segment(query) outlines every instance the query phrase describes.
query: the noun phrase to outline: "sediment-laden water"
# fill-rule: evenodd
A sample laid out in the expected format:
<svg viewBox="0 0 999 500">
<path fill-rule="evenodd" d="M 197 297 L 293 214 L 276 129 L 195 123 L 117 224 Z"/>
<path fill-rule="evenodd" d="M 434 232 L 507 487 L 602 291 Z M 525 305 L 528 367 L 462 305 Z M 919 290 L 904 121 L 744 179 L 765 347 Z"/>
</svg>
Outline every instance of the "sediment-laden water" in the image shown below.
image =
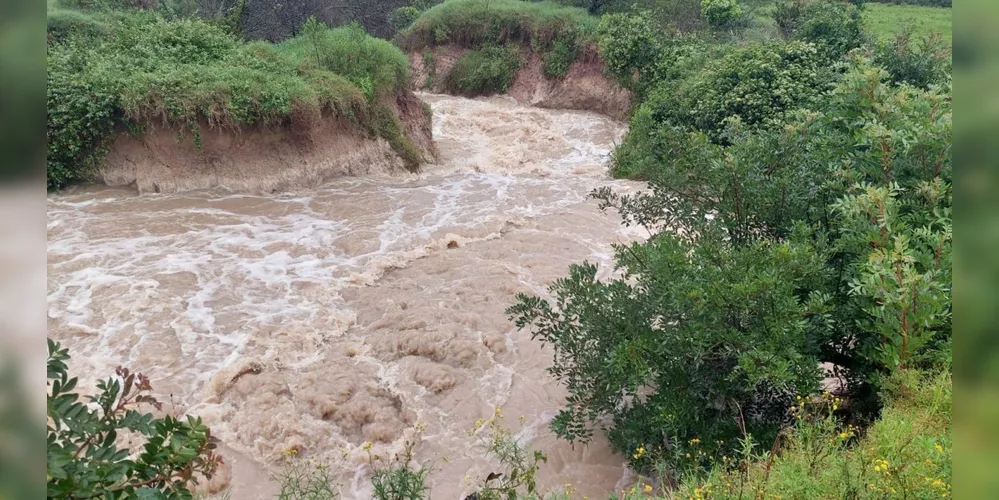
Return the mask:
<svg viewBox="0 0 999 500">
<path fill-rule="evenodd" d="M 434 134 L 441 152 L 440 165 L 427 165 L 421 175 L 340 179 L 321 189 L 259 196 L 213 192 L 140 196 L 126 189 L 90 188 L 48 198 L 48 334 L 71 348 L 74 370 L 88 383 L 120 364 L 148 374 L 167 411 L 202 415 L 231 455 L 231 499 L 266 498 L 274 489 L 265 476 L 279 467 L 285 450 L 297 447 L 302 455 L 328 460 L 339 472 L 343 498 L 369 498 L 367 441 L 374 442 L 371 453 L 385 456 L 401 450 L 418 424 L 426 428 L 416 450 L 417 461 L 434 464 L 431 498 L 456 499 L 472 491 L 464 476 L 480 477 L 496 469 L 465 431 L 502 406 L 507 426 L 526 442 L 550 455 L 540 483 L 551 488 L 571 483 L 580 496 L 599 497 L 628 480 L 622 458 L 611 453 L 603 439 L 574 447 L 553 437 L 547 424 L 563 403 L 564 391 L 545 373 L 552 353 L 513 325 L 504 314 L 517 292 L 540 293 L 572 263 L 589 259 L 611 272 L 612 244 L 642 237 L 622 226 L 614 215 L 600 212 L 587 193 L 604 184 L 625 192 L 641 188 L 637 183 L 608 180 L 607 159 L 614 142 L 623 138 L 624 124 L 593 114 L 524 108 L 505 98 L 476 99 L 423 95 L 434 107 Z"/>
</svg>

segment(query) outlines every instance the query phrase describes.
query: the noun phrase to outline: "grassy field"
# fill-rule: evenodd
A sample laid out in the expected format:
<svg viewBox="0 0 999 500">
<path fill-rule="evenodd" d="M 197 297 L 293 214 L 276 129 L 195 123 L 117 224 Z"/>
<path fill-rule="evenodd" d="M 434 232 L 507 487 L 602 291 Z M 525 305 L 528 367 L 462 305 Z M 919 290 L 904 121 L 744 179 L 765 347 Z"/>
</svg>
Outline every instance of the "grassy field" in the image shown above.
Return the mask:
<svg viewBox="0 0 999 500">
<path fill-rule="evenodd" d="M 911 26 L 915 35 L 919 36 L 933 32 L 938 32 L 942 34 L 943 39 L 950 43 L 952 39 L 952 9 L 948 8 L 929 7 L 872 3 L 867 3 L 865 7 L 866 11 L 864 15 L 867 30 L 878 39 L 889 39 L 891 35 L 907 26 Z"/>
</svg>

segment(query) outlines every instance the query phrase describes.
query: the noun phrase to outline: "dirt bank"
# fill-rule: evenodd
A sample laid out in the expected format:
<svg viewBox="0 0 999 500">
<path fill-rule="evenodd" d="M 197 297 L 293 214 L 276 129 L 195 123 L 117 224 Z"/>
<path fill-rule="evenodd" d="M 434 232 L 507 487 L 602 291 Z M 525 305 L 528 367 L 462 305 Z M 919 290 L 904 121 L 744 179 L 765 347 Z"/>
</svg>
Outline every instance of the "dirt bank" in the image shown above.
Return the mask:
<svg viewBox="0 0 999 500">
<path fill-rule="evenodd" d="M 522 104 L 552 109 L 563 109 L 593 111 L 621 120 L 627 120 L 631 97 L 629 92 L 603 73 L 603 63 L 593 49 L 583 51 L 570 67 L 566 76 L 559 80 L 549 80 L 542 75 L 542 59 L 537 53 L 528 53 L 507 94 Z M 444 94 L 441 83 L 456 61 L 468 49 L 447 45 L 433 48 L 433 68 L 427 67 L 422 50 L 409 53 L 413 87 Z"/>
<path fill-rule="evenodd" d="M 347 119 L 334 116 L 326 116 L 308 126 L 271 129 L 247 125 L 236 130 L 213 128 L 201 123 L 200 134 L 201 148 L 196 144 L 194 135 L 190 133 L 179 136 L 175 129 L 154 126 L 138 137 L 123 131 L 114 138 L 105 162 L 98 172 L 98 180 L 110 185 L 134 185 L 142 192 L 176 192 L 217 187 L 239 192 L 271 192 L 304 187 L 316 187 L 332 178 L 404 171 L 404 162 L 385 139 L 374 137 Z M 424 113 L 422 102 L 412 92 L 405 92 L 386 104 L 401 121 L 405 135 L 421 150 L 425 161 L 434 161 L 437 155 L 431 134 L 431 118 Z"/>
</svg>

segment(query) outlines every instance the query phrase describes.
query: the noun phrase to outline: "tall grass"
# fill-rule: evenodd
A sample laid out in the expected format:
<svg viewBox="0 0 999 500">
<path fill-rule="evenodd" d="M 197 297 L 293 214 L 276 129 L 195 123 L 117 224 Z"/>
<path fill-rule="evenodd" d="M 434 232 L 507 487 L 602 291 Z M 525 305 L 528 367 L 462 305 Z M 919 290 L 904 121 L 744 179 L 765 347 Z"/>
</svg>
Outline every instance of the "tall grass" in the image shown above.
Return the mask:
<svg viewBox="0 0 999 500">
<path fill-rule="evenodd" d="M 445 89 L 450 93 L 468 96 L 485 95 L 506 92 L 512 82 L 516 72 L 520 66 L 520 48 L 514 44 L 500 47 L 493 46 L 467 52 L 460 57 L 443 81 Z"/>
<path fill-rule="evenodd" d="M 578 36 L 583 43 L 592 39 L 598 20 L 582 9 L 551 2 L 527 2 L 516 0 L 451 0 L 435 6 L 425 12 L 408 28 L 399 33 L 396 40 L 399 45 L 408 50 L 418 50 L 428 46 L 451 44 L 475 48 L 488 44 L 520 43 L 528 45 L 537 50 L 545 50 L 557 40 L 576 40 Z"/>
<path fill-rule="evenodd" d="M 722 458 L 707 476 L 687 481 L 674 494 L 674 498 L 859 498 L 946 498 L 951 495 L 952 473 L 952 381 L 949 369 L 938 371 L 909 370 L 895 374 L 888 385 L 887 402 L 880 418 L 864 432 L 838 423 L 831 413 L 837 404 L 832 396 L 819 403 L 806 401 L 799 407 L 799 424 L 776 444 L 764 443 L 759 455 Z"/>
<path fill-rule="evenodd" d="M 359 25 L 354 24 L 339 28 L 329 29 L 307 23 L 307 27 L 303 34 L 277 45 L 278 52 L 298 62 L 300 68 L 314 67 L 347 77 L 363 89 L 370 85 L 372 90 L 377 93 L 385 92 L 390 93 L 405 88 L 408 83 L 408 59 L 399 49 L 387 41 L 369 36 Z"/>
<path fill-rule="evenodd" d="M 308 40 L 304 35 L 275 46 L 262 42 L 245 43 L 217 25 L 194 19 L 168 21 L 155 13 L 128 11 L 82 12 L 55 8 L 49 18 L 48 92 L 48 162 L 50 189 L 87 179 L 90 171 L 101 162 L 111 132 L 122 125 L 138 131 L 149 125 L 167 126 L 194 133 L 197 144 L 199 124 L 232 128 L 242 125 L 287 126 L 295 123 L 309 125 L 325 113 L 347 118 L 368 134 L 384 134 L 414 168 L 419 162 L 395 118 L 374 111 L 381 101 L 407 86 L 408 67 L 405 55 L 389 43 L 369 36 L 357 26 L 332 30 L 319 25 Z"/>
</svg>

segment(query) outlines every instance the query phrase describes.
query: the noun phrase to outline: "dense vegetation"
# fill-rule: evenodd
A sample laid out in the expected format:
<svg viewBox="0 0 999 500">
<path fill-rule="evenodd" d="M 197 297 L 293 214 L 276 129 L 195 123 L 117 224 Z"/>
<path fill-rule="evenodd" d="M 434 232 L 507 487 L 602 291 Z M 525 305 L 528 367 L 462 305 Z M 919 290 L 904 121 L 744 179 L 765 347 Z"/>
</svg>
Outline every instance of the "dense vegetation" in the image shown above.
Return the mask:
<svg viewBox="0 0 999 500">
<path fill-rule="evenodd" d="M 709 459 L 750 454 L 748 442 L 776 447 L 787 433 L 801 439 L 815 428 L 794 432 L 795 413 L 819 391 L 824 362 L 845 382 L 830 425 L 870 425 L 885 406 L 891 380 L 928 367 L 949 356 L 951 331 L 952 137 L 949 58 L 936 38 L 915 44 L 905 31 L 889 42 L 870 43 L 862 31 L 862 8 L 830 0 L 801 4 L 781 4 L 771 12 L 784 40 L 732 44 L 687 36 L 664 37 L 651 15 L 609 14 L 601 18 L 599 48 L 610 72 L 638 96 L 629 135 L 613 156 L 614 175 L 648 179 L 650 192 L 622 197 L 605 188 L 594 193 L 604 206 L 619 211 L 627 224 L 643 225 L 653 236 L 647 241 L 617 248 L 620 278 L 599 282 L 594 265 L 580 264 L 550 287 L 551 299 L 522 295 L 509 312 L 514 321 L 555 350 L 552 372 L 569 390 L 566 408 L 553 419 L 553 431 L 568 440 L 585 441 L 599 428 L 638 471 L 662 473 L 672 482 L 693 470 L 731 467 Z"/>
<path fill-rule="evenodd" d="M 470 95 L 505 91 L 528 50 L 543 55 L 547 77 L 559 77 L 585 46 L 595 46 L 611 75 L 635 95 L 629 134 L 613 154 L 613 175 L 649 181 L 649 190 L 624 197 L 604 188 L 593 195 L 629 223 L 649 229 L 649 240 L 617 247 L 618 278 L 598 281 L 596 265 L 581 263 L 551 285 L 549 298 L 521 295 L 507 313 L 555 352 L 551 372 L 570 394 L 551 426 L 559 436 L 582 443 L 601 431 L 633 467 L 676 495 L 692 498 L 825 498 L 946 497 L 951 494 L 952 166 L 951 62 L 947 37 L 870 22 L 877 9 L 916 9 L 833 0 L 762 2 L 679 0 L 638 3 L 638 9 L 610 1 L 524 3 L 513 0 L 452 0 L 393 12 L 397 43 L 433 62 L 435 45 L 451 44 L 468 49 L 441 82 L 449 92 Z M 404 54 L 353 26 L 331 30 L 314 20 L 304 23 L 297 37 L 277 45 L 241 42 L 221 26 L 196 20 L 165 20 L 162 14 L 65 10 L 49 16 L 50 182 L 72 182 L 100 157 L 103 140 L 112 129 L 166 123 L 195 134 L 201 124 L 279 126 L 329 111 L 378 134 L 402 136 L 378 110 L 379 97 L 408 84 Z M 474 430 L 505 471 L 476 484 L 478 498 L 535 498 L 543 496 L 534 478 L 546 457 L 523 447 L 502 427 L 500 411 Z M 372 466 L 377 498 L 426 498 L 427 466 L 412 464 L 408 451 L 397 461 Z M 293 460 L 280 480 L 284 498 L 329 498 L 336 495 L 328 472 L 298 469 Z M 651 485 L 622 492 L 623 498 L 643 498 L 658 493 Z M 142 468 L 129 462 L 126 476 L 96 486 L 116 488 Z"/>
<path fill-rule="evenodd" d="M 362 132 L 385 137 L 413 169 L 421 161 L 420 154 L 403 134 L 396 118 L 385 109 L 384 101 L 408 86 L 408 63 L 404 55 L 390 43 L 371 37 L 355 25 L 330 30 L 313 19 L 306 23 L 303 35 L 274 46 L 265 42 L 242 42 L 221 26 L 198 19 L 167 19 L 159 13 L 148 11 L 95 10 L 87 11 L 56 8 L 49 15 L 48 86 L 48 184 L 51 189 L 86 180 L 103 157 L 113 132 L 126 129 L 138 134 L 148 127 L 163 126 L 194 135 L 197 143 L 201 126 L 232 128 L 241 126 L 286 127 L 310 124 L 326 113 L 352 121 Z"/>
<path fill-rule="evenodd" d="M 550 2 L 525 2 L 517 0 L 451 0 L 429 8 L 395 36 L 395 43 L 409 51 L 425 50 L 429 55 L 437 45 L 451 45 L 472 50 L 461 56 L 448 75 L 443 75 L 446 91 L 465 95 L 475 95 L 505 92 L 520 64 L 534 53 L 542 58 L 544 76 L 553 79 L 564 77 L 570 66 L 587 45 L 593 45 L 596 19 L 583 10 Z"/>
<path fill-rule="evenodd" d="M 148 378 L 119 367 L 114 376 L 97 383 L 98 392 L 83 402 L 75 391 L 78 379 L 68 375 L 68 351 L 49 339 L 47 367 L 47 471 L 47 498 L 143 498 L 192 499 L 189 487 L 197 484 L 199 479 L 211 478 L 221 462 L 221 457 L 215 454 L 216 442 L 199 418 L 189 417 L 184 421 L 171 416 L 155 417 L 142 407 L 162 409 L 162 405 L 150 395 L 152 388 Z M 128 448 L 120 448 L 119 435 L 138 442 L 141 452 L 136 454 Z"/>
</svg>

